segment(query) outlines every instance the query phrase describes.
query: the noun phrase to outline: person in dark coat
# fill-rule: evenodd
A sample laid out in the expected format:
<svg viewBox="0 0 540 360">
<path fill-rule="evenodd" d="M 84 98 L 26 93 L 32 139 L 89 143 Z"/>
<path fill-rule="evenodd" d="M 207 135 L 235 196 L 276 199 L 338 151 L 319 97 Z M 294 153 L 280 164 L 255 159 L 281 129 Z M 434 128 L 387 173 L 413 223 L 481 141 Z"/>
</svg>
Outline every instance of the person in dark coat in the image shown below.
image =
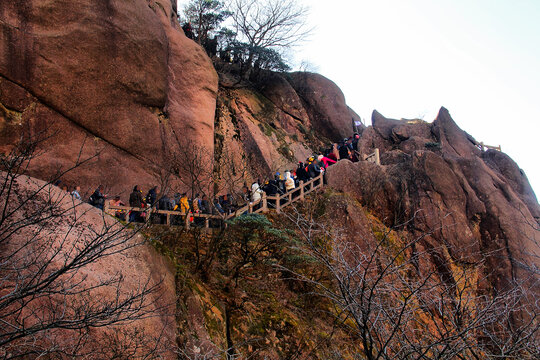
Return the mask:
<svg viewBox="0 0 540 360">
<path fill-rule="evenodd" d="M 230 214 L 232 209 L 231 203 L 229 199 L 229 195 L 228 194 L 224 194 L 224 195 L 220 197 L 220 203 L 222 208 L 226 214 Z"/>
<path fill-rule="evenodd" d="M 157 186 L 153 186 L 148 192 L 146 196 L 146 203 L 151 207 L 155 206 L 155 205 L 157 201 Z"/>
<path fill-rule="evenodd" d="M 102 194 L 104 189 L 103 185 L 100 185 L 91 196 L 90 199 L 90 204 L 94 206 L 99 209 L 103 210 L 104 208 L 105 200 L 107 196 L 107 195 Z"/>
<path fill-rule="evenodd" d="M 158 208 L 159 210 L 172 211 L 173 209 L 173 204 L 171 200 L 166 193 L 159 199 L 158 204 Z M 166 224 L 167 215 L 165 214 L 160 214 L 160 223 L 162 224 Z"/>
<path fill-rule="evenodd" d="M 277 191 L 279 194 L 283 194 L 286 192 L 285 187 L 285 183 L 284 179 L 282 179 L 281 175 L 278 171 L 275 175 L 275 186 L 277 187 Z"/>
<path fill-rule="evenodd" d="M 352 148 L 354 151 L 358 151 L 358 144 L 360 137 L 361 136 L 357 133 L 356 132 L 353 136 L 352 144 Z"/>
<path fill-rule="evenodd" d="M 194 39 L 194 35 L 192 27 L 190 22 L 187 23 L 182 26 L 182 30 L 183 29 L 185 35 L 190 39 Z"/>
<path fill-rule="evenodd" d="M 348 144 L 346 143 L 347 139 L 343 139 L 345 140 L 341 142 L 339 148 L 338 148 L 340 160 L 349 159 L 350 157 L 349 152 L 350 154 L 350 150 Z"/>
<path fill-rule="evenodd" d="M 210 203 L 206 195 L 203 195 L 200 206 L 200 209 L 203 214 L 211 214 L 211 208 Z"/>
<path fill-rule="evenodd" d="M 321 169 L 317 161 L 313 161 L 308 167 L 308 173 L 310 178 L 315 178 L 320 175 L 321 171 Z"/>
<path fill-rule="evenodd" d="M 301 181 L 306 182 L 308 179 L 309 181 L 309 176 L 305 168 L 305 166 L 303 162 L 299 162 L 298 167 L 296 171 L 296 174 L 298 181 Z"/>
<path fill-rule="evenodd" d="M 133 189 L 133 191 L 130 195 L 129 200 L 129 204 L 132 208 L 133 207 L 141 208 L 143 203 L 143 198 L 142 193 L 138 186 L 139 185 L 135 185 Z M 131 222 L 141 222 L 142 220 L 141 216 L 139 211 L 131 211 L 129 218 L 130 223 Z"/>
<path fill-rule="evenodd" d="M 277 186 L 275 180 L 269 180 L 271 181 L 266 181 L 262 188 L 262 189 L 267 195 L 268 196 L 272 196 L 276 194 L 278 189 L 277 190 Z"/>
</svg>

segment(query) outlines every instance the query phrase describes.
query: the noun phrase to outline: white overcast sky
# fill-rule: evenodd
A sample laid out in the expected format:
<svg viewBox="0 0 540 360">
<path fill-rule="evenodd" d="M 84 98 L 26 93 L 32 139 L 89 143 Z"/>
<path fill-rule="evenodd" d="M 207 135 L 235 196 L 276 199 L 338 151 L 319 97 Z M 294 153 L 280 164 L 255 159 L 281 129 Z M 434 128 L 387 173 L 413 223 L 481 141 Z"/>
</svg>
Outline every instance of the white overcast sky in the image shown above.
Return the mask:
<svg viewBox="0 0 540 360">
<path fill-rule="evenodd" d="M 316 28 L 310 39 L 295 50 L 295 62 L 309 61 L 318 72 L 335 82 L 344 92 L 348 105 L 370 124 L 371 112 L 376 109 L 385 116 L 398 119 L 419 117 L 431 122 L 441 106 L 446 107 L 460 127 L 478 140 L 490 145 L 501 145 L 504 152 L 511 156 L 525 172 L 537 194 L 540 195 L 540 166 L 538 146 L 540 139 L 540 0 L 302 0 L 310 6 L 309 23 Z M 179 0 L 179 9 L 189 1 Z"/>
</svg>

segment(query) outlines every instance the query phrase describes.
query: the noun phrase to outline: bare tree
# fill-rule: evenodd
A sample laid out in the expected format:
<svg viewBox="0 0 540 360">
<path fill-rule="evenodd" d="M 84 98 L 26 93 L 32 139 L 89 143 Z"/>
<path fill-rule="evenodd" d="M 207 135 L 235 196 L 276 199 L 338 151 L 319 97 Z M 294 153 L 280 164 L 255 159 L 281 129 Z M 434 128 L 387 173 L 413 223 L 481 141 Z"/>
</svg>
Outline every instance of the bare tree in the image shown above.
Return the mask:
<svg viewBox="0 0 540 360">
<path fill-rule="evenodd" d="M 308 11 L 307 7 L 300 5 L 295 0 L 232 0 L 231 7 L 232 18 L 238 34 L 244 37 L 249 46 L 249 54 L 246 62 L 250 66 L 253 60 L 255 53 L 258 49 L 284 49 L 294 45 L 309 35 L 312 29 L 306 27 L 306 19 Z"/>
<path fill-rule="evenodd" d="M 243 184 L 248 174 L 248 163 L 246 159 L 240 156 L 237 158 L 230 148 L 223 148 L 218 157 L 205 147 L 191 141 L 183 142 L 177 139 L 178 146 L 176 151 L 171 155 L 169 171 L 176 177 L 178 177 L 184 189 L 189 189 L 193 197 L 198 193 L 202 195 L 206 195 L 209 199 L 213 199 L 215 195 L 226 193 L 229 194 L 235 194 Z"/>
<path fill-rule="evenodd" d="M 209 195 L 212 193 L 213 182 L 214 154 L 205 147 L 198 144 L 192 141 L 182 142 L 177 138 L 178 148 L 171 156 L 170 162 L 170 170 L 173 174 L 178 177 L 184 188 L 188 188 L 193 196 L 197 193 Z"/>
<path fill-rule="evenodd" d="M 540 346 L 540 305 L 537 298 L 538 280 L 525 279 L 509 288 L 497 291 L 479 289 L 477 285 L 482 282 L 478 270 L 484 262 L 444 270 L 432 264 L 442 263 L 445 251 L 444 247 L 429 245 L 430 232 L 409 238 L 395 231 L 405 229 L 409 222 L 402 224 L 394 229 L 379 231 L 379 236 L 369 239 L 348 239 L 341 230 L 327 228 L 309 211 L 302 213 L 294 210 L 289 215 L 304 240 L 306 255 L 316 259 L 330 276 L 331 282 L 322 282 L 297 273 L 297 278 L 316 287 L 319 294 L 332 301 L 337 307 L 337 317 L 360 341 L 361 355 L 368 359 L 463 359 L 512 358 L 533 359 L 538 358 Z M 487 257 L 498 254 L 483 254 Z"/>
<path fill-rule="evenodd" d="M 31 137 L 23 139 L 9 154 L 0 156 L 0 320 L 0 354 L 1 358 L 72 357 L 83 355 L 89 357 L 106 357 L 122 354 L 128 357 L 132 353 L 152 355 L 159 352 L 156 344 L 161 344 L 161 334 L 151 340 L 142 329 L 125 330 L 121 326 L 156 315 L 159 309 L 148 300 L 159 288 L 161 284 L 150 279 L 141 279 L 137 290 L 126 291 L 124 277 L 120 273 L 105 275 L 101 278 L 89 277 L 87 267 L 141 245 L 143 240 L 137 236 L 137 231 L 128 231 L 119 223 L 103 214 L 101 225 L 91 228 L 85 220 L 90 210 L 68 194 L 52 185 L 56 178 L 48 182 L 36 180 L 23 175 L 40 152 L 38 149 L 44 138 Z M 115 335 L 100 343 L 92 336 L 96 328 L 116 328 Z M 88 161 L 79 157 L 72 167 L 58 174 L 63 175 Z"/>
</svg>

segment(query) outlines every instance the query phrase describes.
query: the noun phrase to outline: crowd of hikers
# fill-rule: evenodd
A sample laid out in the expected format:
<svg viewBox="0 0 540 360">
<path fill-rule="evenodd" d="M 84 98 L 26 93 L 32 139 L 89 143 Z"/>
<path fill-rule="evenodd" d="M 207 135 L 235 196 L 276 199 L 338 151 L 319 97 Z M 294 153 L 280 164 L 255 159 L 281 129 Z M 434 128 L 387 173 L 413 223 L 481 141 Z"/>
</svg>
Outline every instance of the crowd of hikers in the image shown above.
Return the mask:
<svg viewBox="0 0 540 360">
<path fill-rule="evenodd" d="M 118 195 L 109 200 L 108 195 L 104 193 L 104 186 L 100 185 L 88 199 L 88 203 L 104 211 L 106 200 L 109 201 L 108 213 L 124 221 L 135 222 L 145 222 L 147 214 L 145 210 L 153 208 L 160 210 L 175 211 L 185 214 L 191 213 L 196 216 L 192 220 L 196 223 L 200 222 L 196 215 L 204 214 L 209 215 L 228 215 L 233 213 L 238 209 L 249 203 L 255 204 L 260 201 L 265 192 L 267 196 L 282 195 L 300 186 L 301 182 L 306 182 L 319 176 L 329 167 L 341 160 L 346 159 L 354 162 L 359 161 L 358 144 L 359 134 L 355 133 L 354 135 L 330 146 L 322 151 L 320 155 L 310 157 L 298 163 L 296 169 L 285 171 L 283 175 L 278 171 L 272 179 L 268 180 L 261 184 L 260 180 L 253 182 L 250 187 L 245 182 L 240 194 L 224 194 L 209 200 L 207 195 L 195 193 L 192 198 L 188 198 L 187 193 L 175 193 L 173 197 L 165 194 L 158 198 L 157 186 L 150 188 L 144 197 L 142 187 L 135 185 L 129 197 L 128 205 L 124 203 Z M 82 200 L 80 187 L 76 186 L 70 193 L 75 199 Z M 128 206 L 141 209 L 128 211 L 114 208 L 114 207 Z M 67 186 L 57 183 L 64 191 L 69 192 Z M 165 217 L 161 216 L 161 222 L 165 223 Z"/>
</svg>

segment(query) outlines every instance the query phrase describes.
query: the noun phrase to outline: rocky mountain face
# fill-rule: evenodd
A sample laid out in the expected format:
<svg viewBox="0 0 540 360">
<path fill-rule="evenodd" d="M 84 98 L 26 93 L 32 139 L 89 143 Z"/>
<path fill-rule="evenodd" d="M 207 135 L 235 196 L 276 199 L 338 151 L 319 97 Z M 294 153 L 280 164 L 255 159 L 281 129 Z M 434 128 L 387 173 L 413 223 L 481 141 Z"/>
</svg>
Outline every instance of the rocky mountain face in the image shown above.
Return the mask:
<svg viewBox="0 0 540 360">
<path fill-rule="evenodd" d="M 364 132 L 359 143 L 360 152 L 367 153 L 378 147 L 381 152 L 381 167 L 367 162 L 351 163 L 345 160 L 328 169 L 328 183 L 332 188 L 350 194 L 371 211 L 389 227 L 405 223 L 412 237 L 423 237 L 422 246 L 441 249 L 432 257 L 441 275 L 453 273 L 451 269 L 454 264 L 469 265 L 483 263 L 481 279 L 485 279 L 489 284 L 478 284 L 479 287 L 505 289 L 514 281 L 526 281 L 539 266 L 540 240 L 538 225 L 540 218 L 540 207 L 524 173 L 507 155 L 495 150 L 481 151 L 476 141 L 456 125 L 445 108 L 441 108 L 437 118 L 432 124 L 422 121 L 394 120 L 386 118 L 374 111 L 372 121 L 373 125 Z"/>
<path fill-rule="evenodd" d="M 296 163 L 352 133 L 352 122 L 359 119 L 335 84 L 320 75 L 302 72 L 283 74 L 261 71 L 252 74 L 249 81 L 239 75 L 235 65 L 216 62 L 215 67 L 200 46 L 185 37 L 176 20 L 175 3 L 168 0 L 106 1 L 3 1 L 0 5 L 0 150 L 6 154 L 22 139 L 40 138 L 40 156 L 31 162 L 27 174 L 46 180 L 71 167 L 82 159 L 90 159 L 61 177 L 65 183 L 91 191 L 102 183 L 110 194 L 120 194 L 125 202 L 132 185 L 167 185 L 176 191 L 186 189 L 181 170 L 171 168 L 171 158 L 184 155 L 182 147 L 187 144 L 199 145 L 213 160 L 206 171 L 216 173 L 216 189 L 220 192 L 237 190 L 241 183 L 270 177 L 274 172 L 294 168 Z M 450 285 L 456 282 L 455 268 L 470 268 L 477 293 L 502 290 L 518 281 L 537 287 L 540 207 L 523 171 L 505 154 L 494 150 L 481 151 L 473 138 L 458 127 L 443 107 L 433 123 L 416 120 L 392 120 L 374 111 L 371 127 L 360 127 L 359 153 L 366 155 L 379 148 L 382 164 L 342 161 L 327 170 L 326 207 L 319 209 L 320 216 L 362 246 L 377 237 L 373 224 L 390 229 L 398 225 L 405 229 L 402 236 L 422 239 L 417 250 L 431 253 L 430 263 L 418 265 L 419 270 L 434 271 Z M 178 262 L 176 269 L 177 323 L 166 331 L 168 341 L 174 336 L 174 326 L 178 325 L 177 342 L 194 357 L 206 351 L 221 355 L 228 343 L 242 344 L 245 354 L 261 347 L 260 358 L 327 358 L 333 341 L 345 348 L 357 341 L 345 331 L 336 330 L 330 305 L 307 295 L 310 289 L 288 284 L 274 268 L 256 267 L 235 292 L 223 287 L 223 277 L 207 278 L 189 272 L 190 266 Z M 85 271 L 96 275 L 129 269 L 129 276 L 135 278 L 152 273 L 166 274 L 167 287 L 163 298 L 171 298 L 171 275 L 166 264 L 142 251 L 129 261 L 120 257 Z M 173 258 L 183 251 L 174 237 L 172 251 L 163 244 L 162 253 Z M 91 208 L 87 227 L 99 226 L 99 211 Z M 170 320 L 164 311 L 152 329 Z M 136 282 L 128 282 L 126 292 L 137 287 Z M 278 216 L 271 216 L 274 223 L 282 222 Z M 193 260 L 190 252 L 182 261 Z M 112 261 L 128 265 L 118 268 Z"/>
<path fill-rule="evenodd" d="M 0 103 L 2 148 L 4 152 L 22 136 L 40 137 L 54 135 L 47 141 L 47 152 L 32 169 L 32 174 L 45 178 L 74 164 L 78 158 L 85 159 L 96 156 L 91 162 L 66 177 L 66 181 L 84 187 L 94 187 L 100 183 L 116 192 L 131 188 L 135 182 L 146 185 L 154 183 L 179 142 L 193 141 L 213 151 L 214 118 L 218 78 L 210 60 L 202 49 L 184 36 L 176 19 L 176 3 L 169 0 L 147 1 L 67 1 L 3 1 L 0 7 Z"/>
<path fill-rule="evenodd" d="M 216 118 L 216 157 L 222 161 L 232 157 L 232 162 L 245 165 L 248 169 L 248 180 L 267 179 L 274 173 L 296 168 L 298 161 L 302 161 L 337 139 L 348 137 L 352 131 L 352 122 L 360 118 L 346 105 L 343 93 L 333 82 L 317 74 L 307 73 L 296 73 L 280 74 L 262 71 L 253 76 L 251 82 L 241 81 L 232 68 L 221 69 L 221 77 Z"/>
</svg>

